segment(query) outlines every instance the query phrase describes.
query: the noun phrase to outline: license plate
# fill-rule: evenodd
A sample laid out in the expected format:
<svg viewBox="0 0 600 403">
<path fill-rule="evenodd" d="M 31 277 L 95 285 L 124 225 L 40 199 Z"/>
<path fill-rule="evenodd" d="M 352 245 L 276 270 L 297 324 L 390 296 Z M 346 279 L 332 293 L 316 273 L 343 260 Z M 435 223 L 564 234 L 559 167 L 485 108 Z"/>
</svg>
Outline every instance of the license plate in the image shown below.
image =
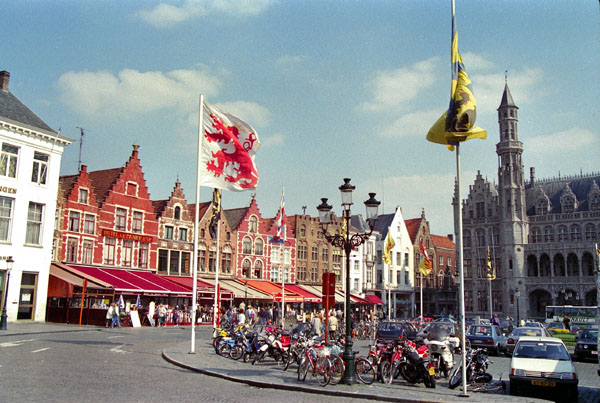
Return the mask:
<svg viewBox="0 0 600 403">
<path fill-rule="evenodd" d="M 531 383 L 532 385 L 550 387 L 555 387 L 556 385 L 556 383 L 555 382 L 539 380 L 531 380 Z"/>
<path fill-rule="evenodd" d="M 435 374 L 435 369 L 434 367 L 430 367 L 428 370 L 429 371 L 429 375 L 434 376 Z"/>
<path fill-rule="evenodd" d="M 592 355 L 597 355 L 598 353 L 598 351 L 592 351 L 592 353 L 591 351 Z"/>
<path fill-rule="evenodd" d="M 473 344 L 480 344 L 484 342 L 480 340 L 473 340 Z"/>
</svg>

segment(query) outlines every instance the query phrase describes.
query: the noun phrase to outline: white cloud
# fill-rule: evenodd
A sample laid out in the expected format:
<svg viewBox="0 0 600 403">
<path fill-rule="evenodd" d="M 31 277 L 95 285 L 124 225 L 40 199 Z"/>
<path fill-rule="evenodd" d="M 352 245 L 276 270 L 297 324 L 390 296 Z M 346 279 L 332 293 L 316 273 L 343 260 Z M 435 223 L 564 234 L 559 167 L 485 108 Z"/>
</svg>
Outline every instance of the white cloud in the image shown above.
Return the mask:
<svg viewBox="0 0 600 403">
<path fill-rule="evenodd" d="M 295 56 L 288 55 L 284 55 L 278 59 L 276 63 L 279 65 L 293 65 L 301 63 L 308 59 L 308 56 L 304 55 L 293 55 Z"/>
<path fill-rule="evenodd" d="M 217 94 L 222 84 L 220 78 L 206 69 L 192 70 L 176 70 L 168 72 L 155 71 L 151 72 L 141 72 L 130 69 L 124 69 L 116 75 L 108 71 L 90 72 L 75 72 L 71 71 L 63 74 L 58 80 L 57 86 L 60 92 L 63 103 L 75 111 L 85 116 L 95 117 L 112 115 L 118 117 L 127 116 L 133 114 L 145 114 L 166 108 L 181 108 L 185 112 L 193 105 L 197 106 L 199 94 L 212 95 Z"/>
<path fill-rule="evenodd" d="M 477 104 L 478 110 L 494 114 L 500 102 L 499 94 L 503 93 L 505 82 L 505 78 L 504 71 L 493 74 L 469 74 L 473 84 L 473 89 Z M 508 79 L 509 88 L 514 99 L 517 105 L 530 104 L 536 102 L 544 91 L 539 86 L 543 78 L 543 70 L 539 68 L 528 68 L 521 71 L 513 72 L 509 72 Z"/>
<path fill-rule="evenodd" d="M 368 111 L 379 111 L 394 108 L 403 107 L 420 94 L 426 89 L 432 86 L 436 78 L 435 69 L 439 59 L 437 56 L 417 63 L 409 67 L 392 70 L 388 70 L 378 71 L 372 79 L 366 84 L 373 89 L 373 100 L 362 104 L 361 108 Z"/>
<path fill-rule="evenodd" d="M 283 145 L 284 143 L 285 137 L 283 134 L 279 133 L 271 135 L 267 137 L 261 137 L 259 132 L 259 137 L 261 141 L 261 149 L 265 147 L 279 147 Z"/>
<path fill-rule="evenodd" d="M 598 135 L 588 130 L 579 128 L 572 128 L 570 129 L 550 134 L 546 134 L 527 139 L 527 149 L 535 150 L 536 154 L 545 154 L 570 152 L 584 150 L 598 142 L 597 141 Z"/>
<path fill-rule="evenodd" d="M 222 103 L 215 104 L 220 108 L 225 111 L 232 114 L 248 123 L 253 127 L 260 126 L 266 126 L 269 125 L 271 113 L 268 109 L 256 103 L 243 101 L 234 101 L 236 102 Z"/>
<path fill-rule="evenodd" d="M 274 2 L 272 0 L 189 0 L 178 6 L 162 3 L 151 9 L 138 12 L 136 16 L 147 23 L 157 28 L 168 28 L 183 22 L 202 16 L 209 14 L 224 14 L 243 17 L 248 16 L 254 16 L 259 14 L 268 8 Z"/>
<path fill-rule="evenodd" d="M 473 71 L 480 70 L 489 70 L 494 67 L 494 63 L 493 63 L 482 56 L 471 52 L 466 52 L 465 54 L 461 53 L 462 58 L 465 65 L 465 68 L 468 74 Z"/>
<path fill-rule="evenodd" d="M 403 137 L 409 137 L 420 136 L 424 138 L 431 127 L 434 124 L 444 111 L 438 110 L 423 110 L 404 114 L 389 126 L 381 129 L 380 134 L 385 137 L 392 137 L 396 138 Z"/>
</svg>

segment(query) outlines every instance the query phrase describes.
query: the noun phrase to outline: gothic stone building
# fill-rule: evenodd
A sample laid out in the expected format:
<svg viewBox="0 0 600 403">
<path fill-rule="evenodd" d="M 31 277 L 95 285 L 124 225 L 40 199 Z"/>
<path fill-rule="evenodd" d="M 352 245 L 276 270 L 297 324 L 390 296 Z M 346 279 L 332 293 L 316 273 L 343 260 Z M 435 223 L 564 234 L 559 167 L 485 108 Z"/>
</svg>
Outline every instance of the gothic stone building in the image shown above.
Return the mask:
<svg viewBox="0 0 600 403">
<path fill-rule="evenodd" d="M 518 109 L 506 84 L 498 112 L 500 138 L 495 148 L 498 158 L 498 183 L 491 183 L 478 173 L 466 199 L 462 201 L 465 285 L 465 310 L 467 317 L 479 316 L 486 319 L 490 314 L 486 268 L 488 248 L 498 276 L 491 282 L 493 311 L 506 317 L 544 319 L 546 305 L 596 305 L 595 264 L 594 253 L 600 230 L 600 173 L 536 180 L 534 167 L 530 169 L 530 179 L 525 181 L 522 159 L 523 145 L 518 136 Z M 452 204 L 457 208 L 456 196 Z"/>
</svg>

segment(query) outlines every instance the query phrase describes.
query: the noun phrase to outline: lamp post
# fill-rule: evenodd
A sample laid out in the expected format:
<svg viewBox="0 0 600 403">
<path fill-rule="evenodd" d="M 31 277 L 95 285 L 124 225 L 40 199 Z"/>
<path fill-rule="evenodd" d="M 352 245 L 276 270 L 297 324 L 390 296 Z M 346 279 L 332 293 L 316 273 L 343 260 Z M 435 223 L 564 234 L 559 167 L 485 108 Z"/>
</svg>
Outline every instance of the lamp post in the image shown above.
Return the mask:
<svg viewBox="0 0 600 403">
<path fill-rule="evenodd" d="M 331 223 L 332 213 L 331 215 L 332 206 L 327 203 L 328 198 L 321 198 L 322 203 L 318 207 L 321 229 L 327 241 L 332 245 L 344 249 L 346 258 L 346 267 L 345 286 L 347 291 L 345 297 L 346 324 L 345 335 L 345 346 L 343 355 L 343 359 L 345 363 L 345 370 L 341 382 L 348 385 L 356 384 L 355 369 L 355 357 L 352 349 L 353 345 L 352 336 L 352 316 L 350 304 L 350 255 L 353 248 L 359 246 L 368 240 L 373 230 L 377 218 L 378 206 L 381 203 L 374 198 L 375 193 L 369 193 L 369 199 L 365 201 L 367 222 L 370 229 L 370 233 L 358 233 L 350 236 L 350 228 L 352 197 L 355 186 L 350 184 L 350 178 L 344 178 L 344 184 L 339 187 L 341 195 L 343 214 L 343 220 L 345 220 L 346 233 L 331 235 L 327 232 L 327 227 Z"/>
<path fill-rule="evenodd" d="M 13 267 L 14 261 L 10 255 L 6 261 L 6 277 L 4 295 L 3 300 L 3 304 L 2 313 L 0 317 L 0 330 L 7 330 L 7 307 L 6 307 L 8 300 L 8 289 L 9 285 L 10 273 Z"/>
<path fill-rule="evenodd" d="M 515 291 L 516 302 L 517 308 L 517 324 L 520 324 L 520 317 L 519 302 L 520 292 L 518 288 L 516 288 Z"/>
</svg>

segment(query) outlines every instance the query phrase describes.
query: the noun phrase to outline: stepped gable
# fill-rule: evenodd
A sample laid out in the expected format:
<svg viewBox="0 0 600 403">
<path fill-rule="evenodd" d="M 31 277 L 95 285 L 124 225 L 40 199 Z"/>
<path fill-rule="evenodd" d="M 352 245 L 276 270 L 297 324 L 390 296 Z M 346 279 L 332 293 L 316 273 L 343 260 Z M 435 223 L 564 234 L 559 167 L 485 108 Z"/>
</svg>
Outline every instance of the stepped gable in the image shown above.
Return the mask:
<svg viewBox="0 0 600 403">
<path fill-rule="evenodd" d="M 204 216 L 205 216 L 206 212 L 210 207 L 212 202 L 210 201 L 208 202 L 203 202 L 199 203 L 199 217 L 198 221 L 201 221 Z M 187 212 L 189 216 L 191 221 L 194 221 L 195 217 L 195 213 L 196 205 L 195 203 L 193 204 L 187 204 Z"/>
<path fill-rule="evenodd" d="M 239 208 L 223 210 L 224 215 L 227 220 L 229 225 L 232 230 L 236 230 L 238 228 L 250 207 L 242 207 L 244 208 Z"/>
<path fill-rule="evenodd" d="M 536 214 L 536 197 L 541 194 L 540 190 L 543 191 L 550 201 L 550 210 L 548 214 L 561 214 L 561 196 L 570 190 L 576 198 L 577 202 L 577 207 L 574 211 L 589 211 L 590 207 L 588 199 L 589 194 L 600 181 L 600 173 L 589 174 L 577 175 L 547 179 L 536 179 L 533 187 L 530 182 L 526 189 L 527 216 L 531 216 Z"/>
<path fill-rule="evenodd" d="M 158 217 L 162 216 L 164 212 L 169 200 L 165 199 L 166 200 L 153 200 L 152 202 L 152 206 L 156 216 Z"/>
<path fill-rule="evenodd" d="M 97 171 L 89 172 L 89 178 L 92 185 L 94 189 L 94 192 L 99 203 L 99 205 L 103 203 L 120 176 L 124 169 L 123 167 L 119 168 L 115 168 Z"/>
</svg>

